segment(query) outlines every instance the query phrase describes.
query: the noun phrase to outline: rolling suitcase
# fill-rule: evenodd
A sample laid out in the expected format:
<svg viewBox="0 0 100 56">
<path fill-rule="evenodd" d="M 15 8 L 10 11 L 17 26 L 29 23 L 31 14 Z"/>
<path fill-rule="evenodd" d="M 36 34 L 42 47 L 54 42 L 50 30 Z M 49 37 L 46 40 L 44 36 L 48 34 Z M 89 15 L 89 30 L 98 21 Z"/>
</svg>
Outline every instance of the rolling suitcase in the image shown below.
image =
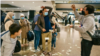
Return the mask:
<svg viewBox="0 0 100 56">
<path fill-rule="evenodd" d="M 60 27 L 57 27 L 57 32 L 60 32 Z"/>
</svg>

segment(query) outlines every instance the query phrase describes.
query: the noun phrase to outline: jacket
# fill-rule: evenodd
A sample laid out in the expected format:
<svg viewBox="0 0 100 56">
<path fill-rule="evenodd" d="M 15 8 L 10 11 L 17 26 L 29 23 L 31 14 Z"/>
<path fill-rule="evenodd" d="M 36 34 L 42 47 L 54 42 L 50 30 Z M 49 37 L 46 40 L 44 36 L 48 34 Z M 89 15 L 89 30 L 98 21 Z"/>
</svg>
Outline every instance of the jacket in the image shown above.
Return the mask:
<svg viewBox="0 0 100 56">
<path fill-rule="evenodd" d="M 58 24 L 55 17 L 52 17 L 52 19 L 53 23 L 57 24 L 58 26 Z"/>
<path fill-rule="evenodd" d="M 74 13 L 76 17 L 81 24 L 83 24 L 83 26 L 82 27 L 76 26 L 74 26 L 74 29 L 78 30 L 81 34 L 84 40 L 85 39 L 89 41 L 92 41 L 91 37 L 90 37 L 86 31 L 88 31 L 93 35 L 95 32 L 95 19 L 94 14 L 90 14 L 85 16 L 83 15 L 79 15 L 75 10 Z"/>
<path fill-rule="evenodd" d="M 38 24 L 38 26 L 41 30 L 42 32 L 43 27 L 45 30 L 45 25 L 44 16 L 42 15 L 38 17 L 37 26 Z M 52 21 L 50 17 L 51 11 L 52 13 L 52 8 L 50 7 L 46 7 L 44 8 L 49 9 L 48 14 L 50 22 L 52 23 Z"/>
<path fill-rule="evenodd" d="M 7 33 L 1 37 L 3 40 L 1 50 L 1 56 L 12 56 L 12 55 L 14 51 L 17 39 L 17 37 L 14 39 L 10 37 L 10 32 Z"/>
<path fill-rule="evenodd" d="M 22 27 L 22 33 L 21 34 L 22 38 L 27 38 L 27 34 L 30 28 L 30 24 L 26 18 L 25 21 L 22 19 L 21 18 L 19 22 Z"/>
</svg>

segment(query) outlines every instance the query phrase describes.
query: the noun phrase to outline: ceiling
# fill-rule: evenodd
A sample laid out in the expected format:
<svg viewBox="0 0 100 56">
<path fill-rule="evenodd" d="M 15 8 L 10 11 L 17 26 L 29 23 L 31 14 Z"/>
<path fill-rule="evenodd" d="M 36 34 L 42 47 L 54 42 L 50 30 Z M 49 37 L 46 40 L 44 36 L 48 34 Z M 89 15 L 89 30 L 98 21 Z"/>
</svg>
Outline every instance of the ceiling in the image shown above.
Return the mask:
<svg viewBox="0 0 100 56">
<path fill-rule="evenodd" d="M 83 8 L 88 4 L 93 5 L 96 9 L 97 11 L 99 9 L 100 11 L 100 0 L 55 0 L 56 7 L 55 5 L 55 7 L 58 12 L 58 10 L 65 11 L 63 10 L 68 11 L 72 11 L 71 5 L 74 4 L 75 4 L 77 10 L 81 8 Z"/>
<path fill-rule="evenodd" d="M 27 0 L 21 1 L 23 0 L 20 1 L 16 0 L 18 1 L 15 0 L 11 1 L 1 0 L 1 9 L 4 11 L 24 11 L 33 10 L 37 10 L 37 11 L 41 9 L 41 6 L 48 6 L 53 7 L 52 4 L 52 2 L 48 0 L 49 1 L 46 0 L 46 2 L 43 2 L 43 0 L 37 1 L 28 0 L 26 1 Z M 2 7 L 2 4 L 8 4 L 14 6 L 18 7 L 17 8 L 13 7 Z"/>
<path fill-rule="evenodd" d="M 100 3 L 100 0 L 55 0 L 55 3 L 82 3 L 80 4 L 85 3 Z"/>
</svg>

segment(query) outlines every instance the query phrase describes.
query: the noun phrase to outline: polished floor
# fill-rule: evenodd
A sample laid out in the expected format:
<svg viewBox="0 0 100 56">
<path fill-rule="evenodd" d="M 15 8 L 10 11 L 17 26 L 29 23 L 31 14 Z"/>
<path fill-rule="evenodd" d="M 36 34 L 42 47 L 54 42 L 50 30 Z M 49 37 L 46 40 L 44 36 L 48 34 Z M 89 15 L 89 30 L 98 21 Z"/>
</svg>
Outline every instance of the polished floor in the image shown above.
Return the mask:
<svg viewBox="0 0 100 56">
<path fill-rule="evenodd" d="M 52 56 L 81 56 L 81 51 L 80 47 L 82 46 L 80 46 L 81 40 L 80 36 L 81 38 L 81 36 L 79 32 L 67 26 L 61 25 L 60 24 L 61 31 L 58 33 L 56 45 L 56 49 L 52 49 L 51 54 L 52 52 Z M 14 53 L 13 56 L 45 56 L 41 54 L 43 53 L 41 51 L 36 53 L 34 53 L 34 41 L 30 41 L 32 42 L 29 42 L 29 47 L 24 48 L 18 53 Z M 100 56 L 100 46 L 94 46 L 92 47 L 91 56 Z"/>
</svg>

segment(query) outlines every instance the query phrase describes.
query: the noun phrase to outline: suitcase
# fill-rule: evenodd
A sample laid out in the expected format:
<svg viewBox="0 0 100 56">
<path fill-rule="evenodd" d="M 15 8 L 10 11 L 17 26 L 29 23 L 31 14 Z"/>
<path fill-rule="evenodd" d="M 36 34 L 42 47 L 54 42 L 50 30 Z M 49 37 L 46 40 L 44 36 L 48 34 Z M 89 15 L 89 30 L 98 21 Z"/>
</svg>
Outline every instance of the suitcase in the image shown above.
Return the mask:
<svg viewBox="0 0 100 56">
<path fill-rule="evenodd" d="M 60 32 L 60 27 L 57 27 L 57 32 Z"/>
</svg>

